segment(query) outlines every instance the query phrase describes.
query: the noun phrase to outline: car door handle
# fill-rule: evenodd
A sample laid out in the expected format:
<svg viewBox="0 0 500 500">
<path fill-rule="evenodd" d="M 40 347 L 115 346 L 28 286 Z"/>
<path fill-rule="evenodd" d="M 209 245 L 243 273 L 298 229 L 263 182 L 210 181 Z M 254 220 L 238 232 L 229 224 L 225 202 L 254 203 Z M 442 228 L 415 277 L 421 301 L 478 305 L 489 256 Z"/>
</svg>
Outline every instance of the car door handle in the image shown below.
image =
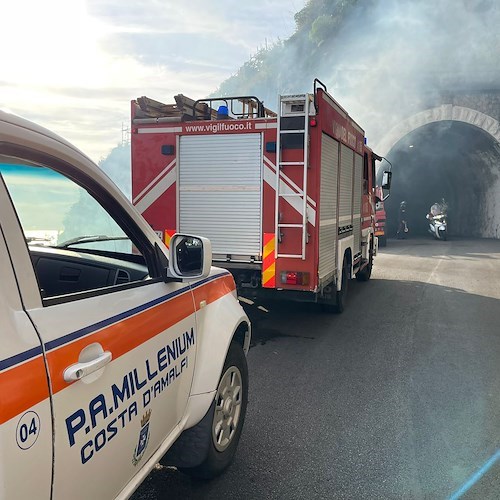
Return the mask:
<svg viewBox="0 0 500 500">
<path fill-rule="evenodd" d="M 64 380 L 69 383 L 79 380 L 84 377 L 102 368 L 106 365 L 112 360 L 112 356 L 111 352 L 107 351 L 101 354 L 93 360 L 86 362 L 82 362 L 76 363 L 68 367 L 64 372 Z"/>
</svg>

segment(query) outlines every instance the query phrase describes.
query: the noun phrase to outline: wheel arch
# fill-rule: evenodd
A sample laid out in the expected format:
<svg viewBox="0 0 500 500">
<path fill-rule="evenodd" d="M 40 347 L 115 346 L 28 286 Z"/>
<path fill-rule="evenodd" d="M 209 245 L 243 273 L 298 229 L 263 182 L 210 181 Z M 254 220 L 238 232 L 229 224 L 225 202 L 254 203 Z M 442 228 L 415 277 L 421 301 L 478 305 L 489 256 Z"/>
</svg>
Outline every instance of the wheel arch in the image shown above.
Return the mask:
<svg viewBox="0 0 500 500">
<path fill-rule="evenodd" d="M 246 355 L 248 353 L 251 335 L 250 321 L 241 307 L 232 296 L 228 295 L 197 312 L 198 336 L 198 342 L 193 379 L 190 395 L 194 396 L 215 391 L 217 387 L 230 344 L 234 340 L 241 345 Z"/>
<path fill-rule="evenodd" d="M 353 270 L 353 266 L 352 249 L 351 247 L 347 247 L 344 252 L 343 258 L 342 261 L 342 267 L 343 265 L 344 258 L 347 259 L 347 267 L 349 272 L 348 279 L 352 279 L 354 275 Z"/>
<path fill-rule="evenodd" d="M 232 339 L 240 345 L 245 353 L 245 355 L 248 354 L 250 343 L 251 334 L 250 330 L 250 326 L 249 322 L 241 322 L 236 329 L 233 335 Z"/>
<path fill-rule="evenodd" d="M 197 424 L 205 416 L 213 401 L 230 345 L 233 340 L 239 344 L 247 355 L 249 349 L 251 336 L 251 326 L 248 318 L 243 310 L 232 296 L 226 296 L 198 311 L 197 316 L 198 331 L 197 340 L 197 347 L 194 373 L 187 407 L 185 413 L 184 429 L 189 428 Z"/>
<path fill-rule="evenodd" d="M 353 275 L 353 265 L 352 252 L 352 248 L 350 247 L 346 249 L 345 254 L 346 259 L 347 257 L 347 262 L 349 270 L 349 279 L 352 279 Z"/>
<path fill-rule="evenodd" d="M 337 277 L 336 281 L 337 286 L 337 290 L 340 290 L 343 264 L 345 255 L 348 259 L 349 279 L 353 278 L 352 259 L 353 253 L 352 249 L 354 245 L 354 236 L 351 235 L 345 238 L 338 240 L 337 269 Z"/>
</svg>

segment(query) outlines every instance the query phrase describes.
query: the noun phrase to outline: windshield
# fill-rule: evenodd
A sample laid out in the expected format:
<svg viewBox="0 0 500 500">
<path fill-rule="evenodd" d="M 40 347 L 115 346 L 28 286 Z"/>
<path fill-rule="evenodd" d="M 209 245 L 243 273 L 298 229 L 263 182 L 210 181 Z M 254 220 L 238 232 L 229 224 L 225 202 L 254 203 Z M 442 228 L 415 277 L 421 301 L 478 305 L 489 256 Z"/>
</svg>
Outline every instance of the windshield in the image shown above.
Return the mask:
<svg viewBox="0 0 500 500">
<path fill-rule="evenodd" d="M 60 174 L 52 170 L 37 166 L 4 163 L 0 165 L 0 170 L 14 202 L 28 245 L 49 246 L 65 248 L 73 246 L 83 249 L 98 249 L 128 253 L 132 247 L 130 240 L 116 223 L 87 191 Z"/>
</svg>

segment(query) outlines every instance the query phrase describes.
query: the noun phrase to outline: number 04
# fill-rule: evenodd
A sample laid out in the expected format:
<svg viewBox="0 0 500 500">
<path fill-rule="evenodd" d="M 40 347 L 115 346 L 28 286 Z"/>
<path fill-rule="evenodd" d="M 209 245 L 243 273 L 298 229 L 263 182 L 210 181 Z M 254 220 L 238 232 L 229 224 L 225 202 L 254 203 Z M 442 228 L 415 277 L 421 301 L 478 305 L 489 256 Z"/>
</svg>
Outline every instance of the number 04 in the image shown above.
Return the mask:
<svg viewBox="0 0 500 500">
<path fill-rule="evenodd" d="M 38 414 L 32 411 L 29 411 L 23 415 L 18 423 L 17 430 L 17 443 L 20 448 L 25 449 L 29 449 L 37 440 L 40 429 L 40 420 Z"/>
</svg>

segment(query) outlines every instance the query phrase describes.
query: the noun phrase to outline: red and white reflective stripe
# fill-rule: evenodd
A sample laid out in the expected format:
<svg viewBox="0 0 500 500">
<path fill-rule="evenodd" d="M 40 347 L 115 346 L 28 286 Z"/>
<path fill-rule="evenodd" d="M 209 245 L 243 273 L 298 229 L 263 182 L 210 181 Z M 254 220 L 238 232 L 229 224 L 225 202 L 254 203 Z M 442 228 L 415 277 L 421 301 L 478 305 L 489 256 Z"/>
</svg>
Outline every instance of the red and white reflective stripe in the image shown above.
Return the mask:
<svg viewBox="0 0 500 500">
<path fill-rule="evenodd" d="M 303 194 L 303 191 L 289 178 L 280 171 L 280 192 L 283 194 Z M 276 167 L 268 158 L 264 156 L 264 180 L 273 190 L 275 189 L 276 173 Z M 307 208 L 308 222 L 315 226 L 316 226 L 316 202 L 309 196 L 307 196 Z M 299 197 L 293 198 L 290 197 L 285 200 L 300 214 L 302 214 L 302 201 Z"/>
<path fill-rule="evenodd" d="M 275 129 L 277 128 L 277 124 L 276 122 L 273 122 L 269 123 L 256 123 L 255 125 L 255 129 Z"/>
<path fill-rule="evenodd" d="M 147 128 L 139 128 L 138 131 L 139 134 L 148 134 L 169 133 L 179 133 L 183 131 L 182 127 L 149 127 Z"/>
<path fill-rule="evenodd" d="M 176 180 L 177 173 L 176 172 L 176 160 L 174 159 L 133 199 L 133 203 L 141 214 L 148 208 L 168 189 L 173 185 Z"/>
</svg>

